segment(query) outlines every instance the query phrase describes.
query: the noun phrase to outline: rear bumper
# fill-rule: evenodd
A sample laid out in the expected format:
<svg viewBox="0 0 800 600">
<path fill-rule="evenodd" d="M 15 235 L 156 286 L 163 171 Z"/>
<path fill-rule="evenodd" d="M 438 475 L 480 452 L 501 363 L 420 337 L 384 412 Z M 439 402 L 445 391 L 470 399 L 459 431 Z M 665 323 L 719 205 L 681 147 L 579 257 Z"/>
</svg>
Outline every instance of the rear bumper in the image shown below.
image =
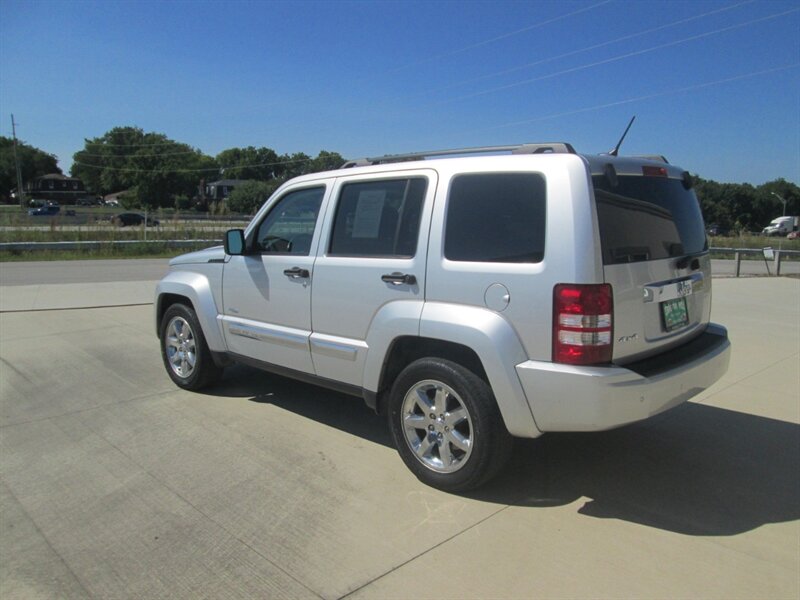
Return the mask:
<svg viewBox="0 0 800 600">
<path fill-rule="evenodd" d="M 691 342 L 658 356 L 623 367 L 581 367 L 536 361 L 527 361 L 515 366 L 538 427 L 542 431 L 595 431 L 608 429 L 645 419 L 682 403 L 705 390 L 721 378 L 728 369 L 731 347 L 725 327 L 711 324 L 703 334 Z"/>
</svg>

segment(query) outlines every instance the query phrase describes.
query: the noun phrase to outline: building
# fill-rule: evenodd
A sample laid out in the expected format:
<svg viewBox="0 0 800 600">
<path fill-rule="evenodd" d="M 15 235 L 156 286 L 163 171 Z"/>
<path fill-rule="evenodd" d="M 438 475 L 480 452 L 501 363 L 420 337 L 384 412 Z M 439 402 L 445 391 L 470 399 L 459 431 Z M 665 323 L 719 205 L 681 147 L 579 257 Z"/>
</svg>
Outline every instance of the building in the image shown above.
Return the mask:
<svg viewBox="0 0 800 600">
<path fill-rule="evenodd" d="M 205 199 L 208 201 L 218 201 L 226 199 L 230 194 L 234 188 L 246 182 L 246 180 L 226 179 L 205 183 Z"/>
<path fill-rule="evenodd" d="M 65 204 L 73 204 L 80 198 L 87 196 L 87 192 L 83 183 L 79 178 L 68 177 L 61 174 L 50 174 L 38 177 L 27 183 L 25 190 L 26 196 L 31 199 L 40 200 L 54 201 Z"/>
</svg>

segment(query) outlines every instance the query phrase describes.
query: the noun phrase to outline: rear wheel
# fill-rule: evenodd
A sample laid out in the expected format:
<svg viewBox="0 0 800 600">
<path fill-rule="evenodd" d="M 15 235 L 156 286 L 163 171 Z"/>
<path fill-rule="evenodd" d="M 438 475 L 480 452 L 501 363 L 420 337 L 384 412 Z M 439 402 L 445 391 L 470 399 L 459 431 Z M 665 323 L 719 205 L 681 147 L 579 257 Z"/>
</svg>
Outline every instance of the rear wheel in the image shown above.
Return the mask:
<svg viewBox="0 0 800 600">
<path fill-rule="evenodd" d="M 496 475 L 510 455 L 512 440 L 505 427 L 490 388 L 486 382 L 464 367 L 454 362 L 438 358 L 423 358 L 412 363 L 398 376 L 392 388 L 389 401 L 389 417 L 390 427 L 398 452 L 409 469 L 425 484 L 447 491 L 464 491 L 478 487 Z"/>
<path fill-rule="evenodd" d="M 161 322 L 160 334 L 162 357 L 167 372 L 175 384 L 187 390 L 198 390 L 216 381 L 222 373 L 222 369 L 215 364 L 207 345 L 195 313 L 191 308 L 182 304 L 173 304 L 166 310 Z"/>
</svg>

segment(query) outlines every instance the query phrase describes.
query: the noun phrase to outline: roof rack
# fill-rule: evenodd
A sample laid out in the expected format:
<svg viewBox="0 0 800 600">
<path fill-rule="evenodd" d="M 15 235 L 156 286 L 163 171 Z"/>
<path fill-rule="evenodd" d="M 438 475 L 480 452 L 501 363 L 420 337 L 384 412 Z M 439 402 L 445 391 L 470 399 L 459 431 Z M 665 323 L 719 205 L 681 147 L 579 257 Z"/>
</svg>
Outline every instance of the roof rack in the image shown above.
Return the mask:
<svg viewBox="0 0 800 600">
<path fill-rule="evenodd" d="M 508 152 L 515 154 L 576 153 L 571 144 L 563 142 L 553 143 L 534 143 L 499 146 L 489 146 L 442 150 L 390 155 L 379 157 L 365 158 L 347 161 L 341 168 L 347 168 L 424 159 L 431 157 L 438 157 L 470 154 Z"/>
</svg>

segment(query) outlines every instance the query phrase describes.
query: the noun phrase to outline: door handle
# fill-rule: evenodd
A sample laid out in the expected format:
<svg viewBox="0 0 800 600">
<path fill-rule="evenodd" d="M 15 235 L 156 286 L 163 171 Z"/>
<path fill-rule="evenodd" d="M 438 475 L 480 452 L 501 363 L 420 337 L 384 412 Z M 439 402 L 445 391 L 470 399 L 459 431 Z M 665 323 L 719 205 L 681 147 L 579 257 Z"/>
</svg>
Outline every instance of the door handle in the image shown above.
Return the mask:
<svg viewBox="0 0 800 600">
<path fill-rule="evenodd" d="M 417 280 L 415 276 L 411 274 L 407 274 L 396 272 L 389 274 L 385 274 L 381 276 L 381 280 L 385 282 L 396 286 L 405 284 L 407 285 L 411 285 L 415 284 Z"/>
<path fill-rule="evenodd" d="M 292 278 L 306 278 L 310 277 L 310 273 L 307 269 L 303 269 L 299 267 L 292 267 L 294 268 L 287 269 L 283 271 L 284 274 Z"/>
</svg>

